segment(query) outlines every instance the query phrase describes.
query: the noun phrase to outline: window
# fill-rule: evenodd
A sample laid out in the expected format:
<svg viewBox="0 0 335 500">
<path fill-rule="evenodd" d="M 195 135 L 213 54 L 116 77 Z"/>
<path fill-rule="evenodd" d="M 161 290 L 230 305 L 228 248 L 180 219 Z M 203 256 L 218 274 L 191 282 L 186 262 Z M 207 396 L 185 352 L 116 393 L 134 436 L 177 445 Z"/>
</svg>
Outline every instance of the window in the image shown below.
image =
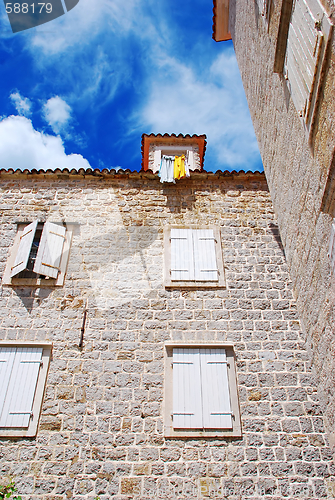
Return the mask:
<svg viewBox="0 0 335 500">
<path fill-rule="evenodd" d="M 329 253 L 328 253 L 330 261 L 332 271 L 335 276 L 335 219 L 333 219 L 333 222 L 331 227 L 331 231 L 329 245 Z"/>
<path fill-rule="evenodd" d="M 165 286 L 208 287 L 225 287 L 220 234 L 218 228 L 195 228 L 173 227 L 171 228 L 166 228 L 164 235 L 165 261 Z"/>
<path fill-rule="evenodd" d="M 51 352 L 51 344 L 41 346 L 13 345 L 8 345 L 0 344 L 0 351 L 0 437 L 13 437 L 18 436 L 31 437 L 36 435 L 38 422 L 42 403 L 44 389 Z"/>
<path fill-rule="evenodd" d="M 19 224 L 17 233 L 11 253 L 8 259 L 3 279 L 3 284 L 36 285 L 63 285 L 68 259 L 69 251 L 72 235 L 72 224 L 65 227 L 61 224 L 51 223 L 52 222 L 39 223 L 37 220 L 27 225 Z"/>
<path fill-rule="evenodd" d="M 322 69 L 324 58 L 332 27 L 330 21 L 318 0 L 295 0 L 293 5 L 287 40 L 286 53 L 283 72 L 285 78 L 295 106 L 306 127 L 307 131 L 310 131 L 317 102 L 319 88 L 321 83 Z"/>
<path fill-rule="evenodd" d="M 231 346 L 215 345 L 189 345 L 166 344 L 165 358 L 165 435 L 170 437 L 185 436 L 197 436 L 201 435 L 209 437 L 226 436 L 241 436 L 241 431 L 233 350 Z"/>
</svg>

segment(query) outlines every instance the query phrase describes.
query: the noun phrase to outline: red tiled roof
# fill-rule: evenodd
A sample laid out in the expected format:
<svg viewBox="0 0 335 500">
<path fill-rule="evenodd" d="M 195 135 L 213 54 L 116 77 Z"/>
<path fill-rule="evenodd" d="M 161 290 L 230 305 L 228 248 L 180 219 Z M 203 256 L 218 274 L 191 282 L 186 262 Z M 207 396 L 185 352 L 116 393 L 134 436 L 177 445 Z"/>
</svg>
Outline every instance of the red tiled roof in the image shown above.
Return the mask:
<svg viewBox="0 0 335 500">
<path fill-rule="evenodd" d="M 89 168 L 76 170 L 60 169 L 53 170 L 49 169 L 45 170 L 41 170 L 14 169 L 0 169 L 0 174 L 3 178 L 13 176 L 15 177 L 42 176 L 48 177 L 54 175 L 60 178 L 77 177 L 75 176 L 88 177 L 94 177 L 131 178 L 145 178 L 158 179 L 158 174 L 154 174 L 151 170 L 132 171 L 129 169 L 121 169 L 117 170 L 113 169 L 104 169 L 102 170 Z M 217 170 L 216 172 L 210 172 L 204 170 L 200 171 L 191 171 L 191 178 L 209 178 L 207 179 L 222 177 L 235 177 L 249 175 L 247 176 L 265 177 L 264 172 L 255 171 L 257 172 L 240 170 L 240 171 Z"/>
</svg>

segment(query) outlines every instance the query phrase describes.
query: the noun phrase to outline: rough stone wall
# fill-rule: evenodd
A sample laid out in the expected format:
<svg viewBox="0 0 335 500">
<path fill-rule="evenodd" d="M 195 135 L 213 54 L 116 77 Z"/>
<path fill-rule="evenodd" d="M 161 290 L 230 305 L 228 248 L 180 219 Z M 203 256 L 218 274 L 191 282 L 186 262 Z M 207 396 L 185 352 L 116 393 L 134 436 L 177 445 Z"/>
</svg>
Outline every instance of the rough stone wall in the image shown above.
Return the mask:
<svg viewBox="0 0 335 500">
<path fill-rule="evenodd" d="M 297 302 L 298 311 L 309 347 L 314 369 L 317 377 L 319 395 L 327 420 L 327 426 L 332 444 L 335 444 L 335 387 L 333 375 L 335 368 L 334 346 L 335 342 L 335 303 L 334 299 L 335 281 L 332 277 L 327 253 L 332 219 L 335 215 L 334 211 L 323 212 L 322 201 L 328 177 L 331 173 L 335 142 L 335 101 L 333 97 L 335 81 L 335 48 L 334 35 L 331 41 L 314 129 L 310 142 L 305 132 L 282 75 L 273 73 L 275 50 L 282 2 L 271 2 L 271 14 L 268 32 L 255 3 L 244 0 L 231 0 L 230 5 L 230 21 L 235 50 L 253 122 L 276 215 Z M 332 2 L 324 1 L 325 8 L 334 21 L 335 6 Z"/>
<path fill-rule="evenodd" d="M 24 500 L 51 499 L 92 499 L 99 495 L 102 500 L 197 499 L 204 498 L 289 500 L 335 498 L 334 471 L 309 360 L 299 323 L 290 280 L 264 175 L 258 174 L 227 176 L 197 174 L 174 185 L 163 185 L 150 174 L 87 177 L 59 175 L 3 174 L 1 196 L 1 273 L 16 232 L 16 222 L 38 219 L 77 221 L 79 225 L 73 239 L 65 285 L 58 289 L 1 286 L 1 312 L 0 339 L 38 341 L 51 340 L 54 345 L 37 439 L 0 439 L 0 472 L 2 480 L 12 475 Z M 164 342 L 172 340 L 228 341 L 234 345 L 243 431 L 242 439 L 164 439 L 162 423 Z M 163 285 L 163 227 L 173 224 L 215 224 L 220 226 L 227 288 L 215 290 L 166 290 Z M 84 308 L 87 300 L 88 313 L 83 350 L 78 348 Z"/>
</svg>

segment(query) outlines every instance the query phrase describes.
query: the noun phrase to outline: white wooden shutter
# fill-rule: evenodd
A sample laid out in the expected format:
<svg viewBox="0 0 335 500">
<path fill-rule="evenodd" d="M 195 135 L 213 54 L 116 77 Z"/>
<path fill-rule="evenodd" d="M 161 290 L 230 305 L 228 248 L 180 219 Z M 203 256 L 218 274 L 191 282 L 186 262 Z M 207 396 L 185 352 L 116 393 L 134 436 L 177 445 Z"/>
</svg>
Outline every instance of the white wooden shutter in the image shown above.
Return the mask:
<svg viewBox="0 0 335 500">
<path fill-rule="evenodd" d="M 37 226 L 38 221 L 36 220 L 24 228 L 21 236 L 19 245 L 14 264 L 11 270 L 10 276 L 12 277 L 16 275 L 22 271 L 26 269 L 31 249 Z"/>
<path fill-rule="evenodd" d="M 53 223 L 47 222 L 44 225 L 33 271 L 36 273 L 53 278 L 57 278 L 65 237 L 66 228 L 64 227 Z"/>
<path fill-rule="evenodd" d="M 0 350 L 0 416 L 1 416 L 8 389 L 9 382 L 12 371 L 14 361 L 15 357 L 16 349 L 15 347 L 1 347 Z"/>
<path fill-rule="evenodd" d="M 189 170 L 195 170 L 194 160 L 194 156 L 193 149 L 189 149 L 188 151 L 188 155 L 187 157 Z"/>
<path fill-rule="evenodd" d="M 306 122 L 310 120 L 318 84 L 318 79 L 321 69 L 318 65 L 322 63 L 321 57 L 324 47 L 324 26 L 328 24 L 327 28 L 325 32 L 329 33 L 331 26 L 330 22 L 321 5 L 317 0 L 295 0 L 289 29 L 285 62 L 284 67 L 284 75 L 288 82 L 293 101 L 300 115 Z"/>
<path fill-rule="evenodd" d="M 199 349 L 193 349 L 175 348 L 173 351 L 173 428 L 202 428 L 202 415 L 201 392 L 200 369 L 200 362 Z"/>
<path fill-rule="evenodd" d="M 215 239 L 213 230 L 193 230 L 192 233 L 193 238 L 194 260 L 195 271 L 194 272 L 195 280 L 202 281 L 218 281 L 218 271 L 215 247 Z"/>
<path fill-rule="evenodd" d="M 203 428 L 212 429 L 218 428 L 223 429 L 230 429 L 233 427 L 232 422 L 232 413 L 231 408 L 227 366 L 226 353 L 224 349 L 200 349 L 201 382 L 202 386 L 203 424 Z"/>
<path fill-rule="evenodd" d="M 334 219 L 331 227 L 331 231 L 329 245 L 329 256 L 331 267 L 334 274 L 335 272 L 335 219 Z"/>
<path fill-rule="evenodd" d="M 194 255 L 192 237 L 192 229 L 182 229 L 172 228 L 170 237 L 171 239 L 171 281 L 176 280 L 180 281 L 189 280 L 194 280 Z"/>
<path fill-rule="evenodd" d="M 11 374 L 5 399 L 0 419 L 0 427 L 20 428 L 29 426 L 37 382 L 41 363 L 43 348 L 17 348 Z"/>
<path fill-rule="evenodd" d="M 154 152 L 154 161 L 153 172 L 155 173 L 159 171 L 161 162 L 161 149 L 155 149 Z"/>
</svg>

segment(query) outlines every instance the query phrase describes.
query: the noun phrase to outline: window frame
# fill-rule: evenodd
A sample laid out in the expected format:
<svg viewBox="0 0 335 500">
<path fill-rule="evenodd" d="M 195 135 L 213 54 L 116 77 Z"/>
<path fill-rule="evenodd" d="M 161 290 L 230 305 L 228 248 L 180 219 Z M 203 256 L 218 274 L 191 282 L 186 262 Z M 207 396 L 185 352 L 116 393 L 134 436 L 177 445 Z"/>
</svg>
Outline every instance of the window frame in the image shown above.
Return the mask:
<svg viewBox="0 0 335 500">
<path fill-rule="evenodd" d="M 224 274 L 223 256 L 220 229 L 216 226 L 192 225 L 169 225 L 164 228 L 164 286 L 167 288 L 181 288 L 179 287 L 188 288 L 226 288 L 225 273 Z M 171 280 L 171 229 L 209 230 L 213 230 L 215 243 L 215 249 L 218 277 L 218 281 L 184 280 Z"/>
<path fill-rule="evenodd" d="M 10 277 L 12 267 L 14 264 L 20 243 L 20 239 L 25 227 L 34 221 L 28 222 L 17 222 L 17 232 L 8 256 L 5 269 L 2 280 L 2 284 L 16 286 L 63 286 L 68 263 L 73 231 L 74 231 L 75 224 L 71 223 L 65 223 L 66 232 L 65 233 L 65 238 L 59 267 L 60 269 L 57 278 L 41 278 L 36 275 L 36 278 L 20 278 L 16 276 Z M 40 224 L 46 223 L 44 222 L 38 222 L 37 227 L 38 228 Z M 54 222 L 52 223 L 60 225 L 60 223 Z"/>
<path fill-rule="evenodd" d="M 224 437 L 233 437 L 238 438 L 242 436 L 242 432 L 237 383 L 236 370 L 235 366 L 236 362 L 234 350 L 232 344 L 226 343 L 192 342 L 167 342 L 164 346 L 164 400 L 163 407 L 164 429 L 164 436 L 169 438 L 202 437 L 213 438 Z M 232 420 L 233 424 L 233 429 L 217 429 L 213 430 L 189 429 L 182 428 L 174 430 L 172 417 L 173 407 L 173 348 L 198 349 L 225 349 L 226 353 L 230 396 L 230 402 L 233 416 Z"/>
<path fill-rule="evenodd" d="M 313 126 L 320 102 L 320 92 L 324 78 L 324 67 L 326 63 L 326 56 L 329 43 L 332 37 L 333 26 L 330 19 L 321 2 L 318 0 L 313 1 L 305 0 L 307 7 L 313 18 L 317 17 L 316 12 L 317 8 L 322 12 L 322 16 L 321 20 L 317 22 L 319 26 L 319 30 L 322 34 L 323 40 L 318 59 L 315 65 L 311 90 L 306 98 L 307 103 L 306 110 L 298 109 L 298 103 L 299 97 L 292 88 L 295 86 L 291 84 L 287 70 L 288 42 L 290 33 L 290 29 L 296 3 L 297 0 L 283 0 L 282 4 L 281 15 L 278 33 L 274 64 L 274 72 L 280 74 L 286 83 L 286 86 L 302 123 L 307 134 L 311 141 Z M 302 70 L 298 72 L 301 74 Z"/>
<path fill-rule="evenodd" d="M 40 368 L 38 375 L 32 408 L 32 416 L 30 420 L 28 428 L 18 428 L 0 427 L 0 438 L 30 437 L 34 437 L 36 436 L 41 413 L 49 367 L 52 354 L 53 344 L 50 342 L 34 343 L 22 341 L 0 341 L 0 348 L 6 347 L 17 348 L 41 348 L 43 349 Z"/>
</svg>

